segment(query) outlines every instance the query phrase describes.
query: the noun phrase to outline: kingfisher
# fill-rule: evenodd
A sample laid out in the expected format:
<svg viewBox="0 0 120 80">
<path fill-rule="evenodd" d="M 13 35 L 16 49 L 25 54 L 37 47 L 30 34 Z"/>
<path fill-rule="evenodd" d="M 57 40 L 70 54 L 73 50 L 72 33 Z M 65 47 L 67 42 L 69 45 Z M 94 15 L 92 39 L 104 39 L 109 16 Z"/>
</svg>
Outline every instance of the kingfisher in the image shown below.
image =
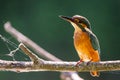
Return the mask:
<svg viewBox="0 0 120 80">
<path fill-rule="evenodd" d="M 92 32 L 90 23 L 87 18 L 84 17 L 79 15 L 75 15 L 72 17 L 64 16 L 60 16 L 61 18 L 71 23 L 74 28 L 74 37 L 73 35 L 74 42 L 74 46 L 77 52 L 79 57 L 80 57 L 80 59 L 77 63 L 76 65 L 80 64 L 82 62 L 99 62 L 100 60 L 100 55 L 99 57 L 100 51 L 100 47 L 99 42 L 95 34 Z M 94 77 L 99 77 L 100 73 L 99 72 L 95 70 L 96 71 L 90 71 L 90 74 Z"/>
</svg>

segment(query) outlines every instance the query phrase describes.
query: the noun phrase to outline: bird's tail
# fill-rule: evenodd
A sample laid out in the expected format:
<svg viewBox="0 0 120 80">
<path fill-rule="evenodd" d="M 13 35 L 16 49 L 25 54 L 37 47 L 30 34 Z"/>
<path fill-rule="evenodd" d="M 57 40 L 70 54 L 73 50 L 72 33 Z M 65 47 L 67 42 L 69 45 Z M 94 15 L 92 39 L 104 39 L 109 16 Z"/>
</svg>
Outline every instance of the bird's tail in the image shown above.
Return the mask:
<svg viewBox="0 0 120 80">
<path fill-rule="evenodd" d="M 90 74 L 94 77 L 99 77 L 100 73 L 101 72 L 95 71 L 91 71 Z"/>
</svg>

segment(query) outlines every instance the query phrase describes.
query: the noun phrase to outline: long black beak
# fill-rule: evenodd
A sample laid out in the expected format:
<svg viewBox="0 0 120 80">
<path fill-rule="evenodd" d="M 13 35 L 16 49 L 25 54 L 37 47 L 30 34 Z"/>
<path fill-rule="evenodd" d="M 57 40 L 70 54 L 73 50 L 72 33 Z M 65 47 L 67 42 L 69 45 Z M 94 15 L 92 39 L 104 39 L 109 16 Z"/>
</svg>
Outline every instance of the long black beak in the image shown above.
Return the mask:
<svg viewBox="0 0 120 80">
<path fill-rule="evenodd" d="M 71 17 L 63 16 L 62 15 L 60 16 L 59 17 L 69 22 L 73 22 L 73 19 Z"/>
</svg>

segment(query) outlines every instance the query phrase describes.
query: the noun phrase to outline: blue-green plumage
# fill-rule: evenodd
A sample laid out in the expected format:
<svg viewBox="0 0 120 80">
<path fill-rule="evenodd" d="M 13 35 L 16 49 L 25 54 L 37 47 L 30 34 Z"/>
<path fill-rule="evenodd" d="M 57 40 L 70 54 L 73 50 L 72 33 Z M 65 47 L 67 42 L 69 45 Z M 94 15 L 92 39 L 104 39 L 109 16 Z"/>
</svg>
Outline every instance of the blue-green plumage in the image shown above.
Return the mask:
<svg viewBox="0 0 120 80">
<path fill-rule="evenodd" d="M 100 47 L 99 42 L 96 36 L 90 29 L 86 28 L 85 29 L 88 34 L 89 34 L 91 43 L 93 48 L 96 50 L 98 50 L 99 54 L 100 52 Z"/>
<path fill-rule="evenodd" d="M 85 18 L 81 18 L 80 21 L 82 22 L 76 23 L 80 28 L 83 32 L 87 32 L 89 35 L 92 46 L 94 50 L 98 50 L 99 54 L 100 52 L 100 47 L 99 42 L 96 36 L 92 31 L 91 29 L 90 22 L 84 17 Z M 80 24 L 82 23 L 86 25 L 86 27 L 84 27 Z M 75 18 L 76 18 L 76 17 L 75 16 Z"/>
</svg>

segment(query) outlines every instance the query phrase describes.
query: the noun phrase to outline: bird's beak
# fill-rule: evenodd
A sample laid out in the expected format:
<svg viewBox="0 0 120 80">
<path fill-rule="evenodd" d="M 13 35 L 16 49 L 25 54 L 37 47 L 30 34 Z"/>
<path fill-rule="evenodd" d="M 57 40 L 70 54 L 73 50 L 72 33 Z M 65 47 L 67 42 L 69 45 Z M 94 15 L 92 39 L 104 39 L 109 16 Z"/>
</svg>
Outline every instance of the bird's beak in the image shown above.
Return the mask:
<svg viewBox="0 0 120 80">
<path fill-rule="evenodd" d="M 73 22 L 73 19 L 71 17 L 63 16 L 58 16 L 61 18 L 69 22 Z"/>
</svg>

